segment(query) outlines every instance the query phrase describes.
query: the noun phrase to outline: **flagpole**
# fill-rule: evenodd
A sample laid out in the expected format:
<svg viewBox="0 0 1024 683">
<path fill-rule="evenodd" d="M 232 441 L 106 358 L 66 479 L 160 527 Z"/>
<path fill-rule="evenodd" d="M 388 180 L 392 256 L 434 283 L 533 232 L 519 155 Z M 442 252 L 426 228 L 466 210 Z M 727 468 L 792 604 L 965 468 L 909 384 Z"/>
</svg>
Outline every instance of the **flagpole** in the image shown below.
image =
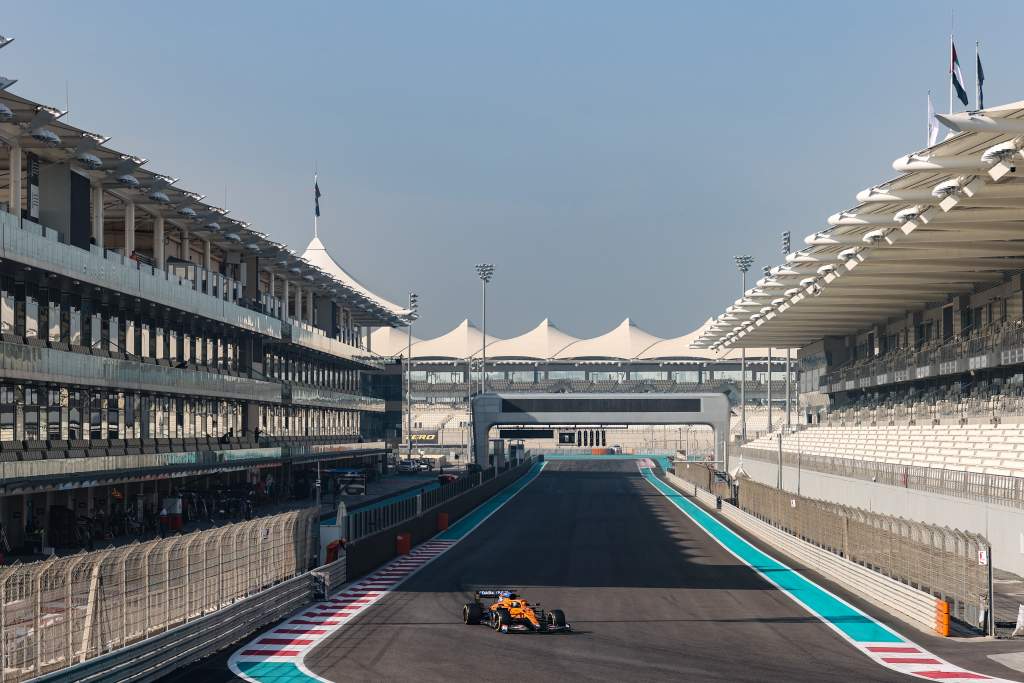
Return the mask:
<svg viewBox="0 0 1024 683">
<path fill-rule="evenodd" d="M 953 83 L 954 71 L 953 52 L 954 48 L 953 35 L 951 31 L 950 37 L 949 68 L 949 114 L 953 114 Z M 952 11 L 951 13 L 951 24 L 952 22 Z"/>
<path fill-rule="evenodd" d="M 314 215 L 314 238 L 318 238 L 318 221 L 319 217 L 317 212 L 315 210 Z M 314 187 L 317 188 L 318 175 L 315 171 L 314 176 Z"/>
<path fill-rule="evenodd" d="M 981 85 L 977 65 L 980 64 L 980 41 L 976 41 L 976 110 L 981 110 Z"/>
<path fill-rule="evenodd" d="M 927 97 L 926 110 L 929 114 L 926 123 L 926 148 L 931 146 L 931 130 L 932 122 L 931 111 L 932 107 L 931 92 L 932 91 L 928 90 Z"/>
</svg>

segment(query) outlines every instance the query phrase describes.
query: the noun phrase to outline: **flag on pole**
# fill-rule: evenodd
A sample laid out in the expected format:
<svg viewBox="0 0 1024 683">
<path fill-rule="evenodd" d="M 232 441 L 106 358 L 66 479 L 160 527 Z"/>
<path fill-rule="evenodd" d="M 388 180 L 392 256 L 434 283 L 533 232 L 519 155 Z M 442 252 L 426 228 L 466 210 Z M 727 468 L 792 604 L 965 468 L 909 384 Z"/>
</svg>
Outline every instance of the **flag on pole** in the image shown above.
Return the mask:
<svg viewBox="0 0 1024 683">
<path fill-rule="evenodd" d="M 951 58 L 950 71 L 952 86 L 959 100 L 966 106 L 968 105 L 968 97 L 964 87 L 964 82 L 955 47 L 951 36 Z"/>
<path fill-rule="evenodd" d="M 977 109 L 980 110 L 984 109 L 983 83 L 985 79 L 980 56 L 980 47 L 976 47 L 976 64 L 977 104 Z"/>
<path fill-rule="evenodd" d="M 321 197 L 321 193 L 318 186 L 318 182 L 316 176 L 314 178 L 314 190 L 315 212 L 315 216 L 318 217 L 320 216 L 319 198 Z"/>
<path fill-rule="evenodd" d="M 930 91 L 929 90 L 927 101 L 927 146 L 929 147 L 934 145 L 938 142 L 940 129 L 940 125 L 935 113 L 934 107 Z"/>
</svg>

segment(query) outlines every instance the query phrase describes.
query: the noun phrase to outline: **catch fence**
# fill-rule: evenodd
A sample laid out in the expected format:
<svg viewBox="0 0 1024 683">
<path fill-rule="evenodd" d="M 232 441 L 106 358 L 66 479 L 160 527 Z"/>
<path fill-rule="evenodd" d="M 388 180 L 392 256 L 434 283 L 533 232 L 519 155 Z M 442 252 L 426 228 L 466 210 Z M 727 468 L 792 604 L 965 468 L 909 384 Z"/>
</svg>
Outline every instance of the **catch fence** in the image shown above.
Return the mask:
<svg viewBox="0 0 1024 683">
<path fill-rule="evenodd" d="M 315 529 L 319 510 L 310 508 L 160 540 L 0 568 L 0 683 L 14 683 L 75 664 L 163 632 L 221 608 L 310 569 L 316 554 Z"/>
<path fill-rule="evenodd" d="M 991 600 L 991 548 L 989 542 L 980 535 L 800 496 L 744 478 L 739 485 L 739 507 L 751 515 L 800 538 L 910 586 L 949 602 L 950 616 L 974 627 L 985 629 L 988 625 Z"/>
</svg>

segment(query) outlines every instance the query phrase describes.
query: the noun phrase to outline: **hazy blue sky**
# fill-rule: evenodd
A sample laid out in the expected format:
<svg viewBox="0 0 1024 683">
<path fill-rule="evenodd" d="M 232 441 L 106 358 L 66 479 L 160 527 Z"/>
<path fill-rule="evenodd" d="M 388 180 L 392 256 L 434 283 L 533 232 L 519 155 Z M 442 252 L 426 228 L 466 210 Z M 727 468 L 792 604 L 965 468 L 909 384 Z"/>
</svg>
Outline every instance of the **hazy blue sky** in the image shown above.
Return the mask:
<svg viewBox="0 0 1024 683">
<path fill-rule="evenodd" d="M 577 337 L 602 333 L 627 316 L 662 337 L 687 332 L 739 296 L 733 254 L 751 252 L 760 266 L 780 261 L 779 232 L 792 229 L 796 242 L 823 225 L 826 215 L 853 205 L 857 190 L 892 176 L 891 160 L 923 146 L 926 91 L 931 88 L 939 111 L 947 109 L 947 59 L 950 3 L 933 1 L 781 2 L 322 2 L 33 2 L 5 3 L 0 33 L 17 39 L 0 53 L 0 74 L 20 79 L 13 92 L 62 107 L 70 83 L 71 123 L 112 136 L 112 147 L 148 157 L 152 169 L 181 177 L 181 185 L 226 202 L 234 215 L 301 250 L 311 235 L 311 171 L 316 161 L 323 193 L 321 237 L 339 261 L 372 289 L 401 302 L 412 288 L 422 296 L 417 336 L 441 334 L 467 315 L 479 320 L 479 287 L 472 265 L 485 259 L 498 265 L 489 298 L 489 330 L 502 337 L 519 333 L 546 316 Z M 989 105 L 1024 99 L 1019 47 L 1024 1 L 957 2 L 957 40 L 968 88 L 973 93 L 975 40 L 982 40 Z"/>
</svg>

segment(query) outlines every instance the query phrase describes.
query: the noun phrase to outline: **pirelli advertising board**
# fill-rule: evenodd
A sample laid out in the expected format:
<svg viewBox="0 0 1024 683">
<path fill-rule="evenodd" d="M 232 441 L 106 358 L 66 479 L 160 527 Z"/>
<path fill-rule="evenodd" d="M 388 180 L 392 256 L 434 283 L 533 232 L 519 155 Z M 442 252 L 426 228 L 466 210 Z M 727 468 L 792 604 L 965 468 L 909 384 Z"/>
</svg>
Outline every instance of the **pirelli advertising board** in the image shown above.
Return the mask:
<svg viewBox="0 0 1024 683">
<path fill-rule="evenodd" d="M 411 441 L 413 444 L 424 445 L 435 445 L 439 443 L 438 434 L 436 431 L 422 431 L 418 432 L 414 431 L 411 435 Z"/>
</svg>

